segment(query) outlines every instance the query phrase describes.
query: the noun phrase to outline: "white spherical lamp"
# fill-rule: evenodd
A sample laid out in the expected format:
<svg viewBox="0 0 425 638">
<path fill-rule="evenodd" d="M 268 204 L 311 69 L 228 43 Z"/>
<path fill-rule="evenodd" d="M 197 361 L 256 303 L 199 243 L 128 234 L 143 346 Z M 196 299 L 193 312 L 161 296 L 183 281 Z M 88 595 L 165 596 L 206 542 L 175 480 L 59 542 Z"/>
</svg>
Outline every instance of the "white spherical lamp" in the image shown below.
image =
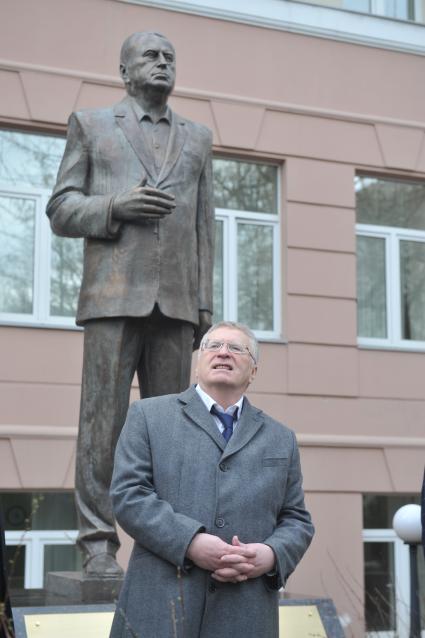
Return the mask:
<svg viewBox="0 0 425 638">
<path fill-rule="evenodd" d="M 400 508 L 395 514 L 393 520 L 393 527 L 397 535 L 405 542 L 411 544 L 417 544 L 421 542 L 422 535 L 421 514 L 421 509 L 420 505 L 413 504 L 409 504 Z"/>
</svg>

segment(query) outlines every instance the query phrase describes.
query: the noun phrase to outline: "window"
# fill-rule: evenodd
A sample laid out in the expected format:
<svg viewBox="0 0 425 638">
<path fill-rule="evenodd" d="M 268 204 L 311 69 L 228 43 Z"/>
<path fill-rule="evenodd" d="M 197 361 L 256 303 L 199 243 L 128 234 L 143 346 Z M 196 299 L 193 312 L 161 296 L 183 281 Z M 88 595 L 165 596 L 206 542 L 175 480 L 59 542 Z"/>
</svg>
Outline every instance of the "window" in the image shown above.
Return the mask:
<svg viewBox="0 0 425 638">
<path fill-rule="evenodd" d="M 0 235 L 2 239 L 0 246 L 0 321 L 8 323 L 30 323 L 40 325 L 73 325 L 82 270 L 82 241 L 58 237 L 51 234 L 49 222 L 45 214 L 46 205 L 54 185 L 65 142 L 64 138 L 0 130 Z"/>
<path fill-rule="evenodd" d="M 214 322 L 222 319 L 239 321 L 250 326 L 259 337 L 277 337 L 279 333 L 279 292 L 280 288 L 279 271 L 278 168 L 274 165 L 220 158 L 214 159 L 214 196 L 216 216 L 216 246 L 214 284 Z"/>
<path fill-rule="evenodd" d="M 403 20 L 417 20 L 420 13 L 421 3 L 417 0 L 342 0 L 342 7 L 348 10 Z"/>
<path fill-rule="evenodd" d="M 68 492 L 56 493 L 51 492 L 39 493 L 10 492 L 0 494 L 0 507 L 3 511 L 5 523 L 6 554 L 8 562 L 9 582 L 11 589 L 24 589 L 42 588 L 48 571 L 77 571 L 81 569 L 81 556 L 75 545 L 77 534 L 76 512 L 73 493 Z"/>
<path fill-rule="evenodd" d="M 64 138 L 9 131 L 0 131 L 0 280 L 0 321 L 6 323 L 64 327 L 73 326 L 82 274 L 83 240 L 58 237 L 52 234 L 44 211 L 54 185 L 65 142 Z M 214 320 L 228 319 L 241 321 L 252 327 L 260 337 L 276 337 L 279 333 L 279 226 L 278 203 L 278 170 L 275 165 L 229 159 L 214 159 L 214 190 L 216 209 L 216 253 L 214 279 Z"/>
<path fill-rule="evenodd" d="M 359 343 L 363 345 L 425 349 L 425 183 L 357 175 L 355 179 L 357 227 L 357 271 L 358 331 Z"/>
<path fill-rule="evenodd" d="M 408 638 L 410 623 L 410 581 L 409 552 L 408 546 L 397 536 L 392 528 L 392 522 L 394 515 L 399 508 L 409 503 L 420 504 L 420 495 L 405 496 L 365 495 L 363 501 L 364 531 L 363 530 L 364 554 L 365 616 L 367 636 L 371 638 Z M 425 589 L 425 564 L 422 550 L 418 552 L 419 595 L 422 600 Z M 425 611 L 422 607 L 422 628 L 425 629 Z"/>
</svg>

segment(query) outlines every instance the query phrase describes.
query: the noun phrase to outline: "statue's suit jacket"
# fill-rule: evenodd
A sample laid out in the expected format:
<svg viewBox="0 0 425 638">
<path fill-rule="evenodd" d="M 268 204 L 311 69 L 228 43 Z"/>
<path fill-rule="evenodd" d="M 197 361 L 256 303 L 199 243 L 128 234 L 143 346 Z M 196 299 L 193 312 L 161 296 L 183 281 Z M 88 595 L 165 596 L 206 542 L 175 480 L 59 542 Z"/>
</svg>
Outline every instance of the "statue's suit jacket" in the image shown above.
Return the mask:
<svg viewBox="0 0 425 638">
<path fill-rule="evenodd" d="M 240 420 L 228 446 L 195 389 L 191 387 L 183 393 L 138 401 L 132 404 L 117 446 L 111 492 L 117 522 L 136 540 L 119 600 L 110 638 L 130 638 L 135 635 L 145 638 L 272 638 L 278 638 L 278 589 L 294 569 L 310 543 L 314 529 L 304 503 L 298 449 L 293 432 L 255 408 L 245 399 Z M 211 533 L 230 543 L 236 533 L 242 542 L 265 542 L 273 548 L 277 558 L 277 576 L 265 576 L 237 584 L 219 583 L 213 580 L 208 572 L 188 563 L 185 554 L 192 539 L 199 530 Z"/>
<path fill-rule="evenodd" d="M 108 317 L 139 317 L 149 315 L 157 302 L 164 315 L 198 324 L 199 310 L 212 310 L 212 279 L 214 224 L 211 176 L 211 132 L 207 128 L 172 113 L 170 135 L 164 163 L 160 173 L 156 173 L 151 151 L 131 105 L 132 98 L 128 97 L 112 108 L 82 111 L 71 115 L 68 128 L 67 144 L 54 191 L 47 208 L 52 228 L 59 235 L 85 238 L 84 269 L 76 323 L 82 324 L 89 319 Z M 117 223 L 111 216 L 112 197 L 143 182 L 175 195 L 176 207 L 171 214 L 160 220 L 145 219 L 137 223 Z"/>
</svg>

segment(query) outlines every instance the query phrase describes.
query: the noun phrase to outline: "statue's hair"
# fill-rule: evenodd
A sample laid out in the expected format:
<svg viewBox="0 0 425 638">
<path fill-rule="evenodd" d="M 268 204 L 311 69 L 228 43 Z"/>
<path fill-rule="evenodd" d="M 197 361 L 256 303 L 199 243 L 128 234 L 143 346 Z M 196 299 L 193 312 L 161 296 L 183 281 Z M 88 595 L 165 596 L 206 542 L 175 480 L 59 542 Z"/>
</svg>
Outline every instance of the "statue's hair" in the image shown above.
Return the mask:
<svg viewBox="0 0 425 638">
<path fill-rule="evenodd" d="M 123 44 L 121 48 L 120 59 L 120 64 L 126 65 L 130 54 L 133 48 L 138 41 L 152 35 L 162 38 L 170 42 L 163 34 L 151 31 L 145 31 L 141 32 L 136 32 L 127 37 Z M 170 44 L 174 50 L 174 46 L 170 43 Z"/>
<path fill-rule="evenodd" d="M 255 335 L 249 327 L 244 324 L 236 322 L 230 321 L 222 321 L 212 325 L 209 329 L 204 335 L 201 341 L 201 347 L 203 342 L 207 339 L 209 334 L 216 330 L 220 328 L 229 328 L 240 331 L 248 337 L 250 344 L 250 350 L 254 358 L 256 363 L 258 363 L 259 357 L 259 345 L 257 339 Z"/>
</svg>

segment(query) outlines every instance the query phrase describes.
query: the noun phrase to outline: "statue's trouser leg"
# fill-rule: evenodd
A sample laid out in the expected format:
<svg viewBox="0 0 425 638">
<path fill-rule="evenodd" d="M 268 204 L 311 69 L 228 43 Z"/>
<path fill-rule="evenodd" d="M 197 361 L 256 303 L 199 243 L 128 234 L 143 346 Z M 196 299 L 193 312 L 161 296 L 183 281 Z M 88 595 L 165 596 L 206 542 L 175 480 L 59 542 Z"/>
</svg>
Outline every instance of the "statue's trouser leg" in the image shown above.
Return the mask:
<svg viewBox="0 0 425 638">
<path fill-rule="evenodd" d="M 164 316 L 155 308 L 153 313 L 146 320 L 143 341 L 143 345 L 137 368 L 138 379 L 142 398 L 182 392 L 189 387 L 192 357 L 193 333 L 193 325 L 187 322 L 177 321 Z"/>
<path fill-rule="evenodd" d="M 147 387 L 144 396 L 153 396 L 149 392 L 151 383 L 148 377 L 152 376 L 154 388 L 160 389 L 156 394 L 176 393 L 188 386 L 190 378 L 191 347 L 193 336 L 193 325 L 184 322 L 167 319 L 155 312 L 151 317 L 134 319 L 105 319 L 89 321 L 85 326 L 82 388 L 76 469 L 76 502 L 80 533 L 78 542 L 86 557 L 106 552 L 114 556 L 119 546 L 109 494 L 115 446 L 127 413 L 131 385 L 136 369 L 143 374 Z M 159 319 L 156 330 L 151 320 L 157 315 Z M 155 346 L 157 342 L 164 342 L 165 347 Z M 166 364 L 160 359 L 168 357 Z M 163 373 L 163 383 L 161 384 L 161 369 Z"/>
</svg>

